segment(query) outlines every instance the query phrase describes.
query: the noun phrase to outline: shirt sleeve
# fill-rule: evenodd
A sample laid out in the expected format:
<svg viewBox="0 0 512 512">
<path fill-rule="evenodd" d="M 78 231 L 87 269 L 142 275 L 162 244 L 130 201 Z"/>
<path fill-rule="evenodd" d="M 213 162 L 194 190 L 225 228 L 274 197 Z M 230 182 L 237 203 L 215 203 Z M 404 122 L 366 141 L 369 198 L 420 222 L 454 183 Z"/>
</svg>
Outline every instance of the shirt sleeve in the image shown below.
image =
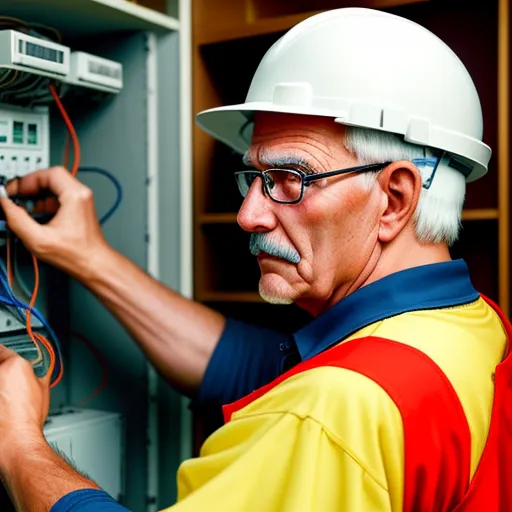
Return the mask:
<svg viewBox="0 0 512 512">
<path fill-rule="evenodd" d="M 246 421 L 260 423 L 254 434 L 244 441 L 243 449 L 239 449 L 229 428 L 223 427 L 223 438 L 216 438 L 225 450 L 211 455 L 211 466 L 199 472 L 194 466 L 198 461 L 188 461 L 179 476 L 180 500 L 164 512 L 195 512 L 205 510 L 212 512 L 258 511 L 273 512 L 291 511 L 295 512 L 340 511 L 391 512 L 389 496 L 386 488 L 364 469 L 350 451 L 346 451 L 340 442 L 315 419 L 288 413 L 252 417 Z M 220 466 L 225 468 L 211 479 L 211 470 Z M 206 445 L 203 457 L 209 458 L 209 449 Z"/>
<path fill-rule="evenodd" d="M 103 491 L 95 489 L 81 489 L 83 490 L 74 491 L 64 496 L 51 508 L 50 512 L 129 512 L 127 509 L 118 503 L 107 493 Z"/>
<path fill-rule="evenodd" d="M 222 405 L 233 402 L 275 379 L 283 372 L 301 361 L 292 336 L 228 317 L 223 333 L 212 355 L 198 392 L 192 403 L 192 408 L 201 412 L 209 411 L 220 415 Z"/>
</svg>

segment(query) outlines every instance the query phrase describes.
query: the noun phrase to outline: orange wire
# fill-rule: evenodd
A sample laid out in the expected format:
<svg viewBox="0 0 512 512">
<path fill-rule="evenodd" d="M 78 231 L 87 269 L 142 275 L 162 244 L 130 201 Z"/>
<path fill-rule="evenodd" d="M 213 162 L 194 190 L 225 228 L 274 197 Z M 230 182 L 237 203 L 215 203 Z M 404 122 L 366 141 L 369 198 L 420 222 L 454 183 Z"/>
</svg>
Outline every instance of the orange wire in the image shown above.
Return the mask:
<svg viewBox="0 0 512 512">
<path fill-rule="evenodd" d="M 32 293 L 29 305 L 29 309 L 27 310 L 26 321 L 27 331 L 32 341 L 37 344 L 33 333 L 30 318 L 31 320 L 31 311 L 35 305 L 39 287 L 39 271 L 38 267 L 37 260 L 32 253 L 32 257 L 34 269 L 34 287 Z"/>
<path fill-rule="evenodd" d="M 11 260 L 11 239 L 9 235 L 7 239 L 6 250 L 6 260 L 8 279 L 8 283 L 12 291 L 13 283 L 13 276 Z M 26 319 L 27 325 L 27 330 L 31 339 L 34 343 L 38 352 L 38 358 L 32 362 L 37 363 L 43 359 L 43 355 L 40 349 L 39 344 L 35 341 L 34 337 L 30 335 L 29 329 L 30 321 L 29 312 L 27 309 L 27 315 Z M 31 308 L 32 306 L 28 306 Z"/>
<path fill-rule="evenodd" d="M 33 333 L 31 323 L 31 311 L 35 305 L 36 300 L 39 288 L 39 271 L 37 259 L 33 254 L 31 254 L 34 268 L 34 286 L 26 317 L 27 331 L 33 342 L 37 345 L 36 339 L 42 342 L 45 347 L 48 351 L 50 358 L 50 366 L 48 371 L 51 376 L 55 367 L 56 357 L 54 349 L 52 345 L 45 337 L 38 333 Z M 52 388 L 58 384 L 62 378 L 63 372 L 63 367 L 61 362 L 59 374 L 54 382 L 49 386 Z"/>
<path fill-rule="evenodd" d="M 45 337 L 38 333 L 33 333 L 31 322 L 31 310 L 34 308 L 39 288 L 39 271 L 37 259 L 35 255 L 31 254 L 34 268 L 34 286 L 28 309 L 26 315 L 26 325 L 27 333 L 39 352 L 39 357 L 43 358 L 38 341 L 47 349 L 50 359 L 49 374 L 52 375 L 56 362 L 56 357 L 54 349 L 52 345 Z M 51 82 L 49 88 L 66 126 L 69 135 L 66 140 L 64 159 L 64 164 L 67 169 L 69 162 L 69 137 L 73 144 L 73 165 L 71 171 L 72 176 L 77 174 L 80 162 L 80 144 L 74 127 L 61 101 L 54 84 Z M 8 238 L 7 245 L 7 255 L 6 253 L 8 280 L 9 285 L 12 289 L 13 281 L 13 276 L 11 260 L 10 238 Z M 56 380 L 49 386 L 53 388 L 61 381 L 63 374 L 63 366 L 61 361 L 59 373 Z"/>
<path fill-rule="evenodd" d="M 48 371 L 50 375 L 52 375 L 56 364 L 56 355 L 53 347 L 49 340 L 40 334 L 32 332 L 31 319 L 31 311 L 35 305 L 39 286 L 39 273 L 37 261 L 34 255 L 32 255 L 34 267 L 35 283 L 26 317 L 26 326 L 29 336 L 38 350 L 39 356 L 33 363 L 39 362 L 43 357 L 39 344 L 36 340 L 39 340 L 48 351 L 50 359 L 50 363 Z M 8 238 L 6 250 L 6 254 L 8 277 L 8 282 L 12 290 L 13 278 L 11 259 L 11 240 Z M 63 368 L 61 363 L 59 374 L 50 387 L 53 388 L 59 383 L 63 375 Z"/>
<path fill-rule="evenodd" d="M 45 337 L 38 333 L 34 333 L 35 338 L 37 339 L 44 345 L 48 352 L 50 357 L 50 363 L 48 373 L 51 377 L 55 368 L 56 358 L 54 350 L 51 344 Z M 57 379 L 49 386 L 52 388 L 56 386 L 60 381 L 62 377 L 62 363 L 61 366 L 61 370 Z"/>
<path fill-rule="evenodd" d="M 63 119 L 66 125 L 67 130 L 71 139 L 73 146 L 73 165 L 71 171 L 71 173 L 73 176 L 77 174 L 80 163 L 80 146 L 78 138 L 74 127 L 68 115 L 66 110 L 61 101 L 54 84 L 52 82 L 49 87 L 52 95 Z"/>
<path fill-rule="evenodd" d="M 56 362 L 56 357 L 54 349 L 50 342 L 45 337 L 38 333 L 34 333 L 32 330 L 31 319 L 31 310 L 34 308 L 39 288 L 39 272 L 38 263 L 36 257 L 32 254 L 32 258 L 34 269 L 34 286 L 31 299 L 29 305 L 26 316 L 26 326 L 29 336 L 36 346 L 39 347 L 37 340 L 38 340 L 44 345 L 48 352 L 50 357 L 50 364 L 48 372 L 52 375 Z M 59 375 L 56 380 L 49 386 L 52 388 L 60 382 L 63 372 L 62 364 L 61 363 Z"/>
</svg>

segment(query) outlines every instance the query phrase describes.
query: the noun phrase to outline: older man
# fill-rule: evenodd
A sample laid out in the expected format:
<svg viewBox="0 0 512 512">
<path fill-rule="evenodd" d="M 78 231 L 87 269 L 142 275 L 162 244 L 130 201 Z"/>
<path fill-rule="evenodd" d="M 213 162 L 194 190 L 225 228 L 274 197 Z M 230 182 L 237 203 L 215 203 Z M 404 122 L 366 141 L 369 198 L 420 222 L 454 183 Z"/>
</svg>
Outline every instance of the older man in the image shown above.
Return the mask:
<svg viewBox="0 0 512 512">
<path fill-rule="evenodd" d="M 473 288 L 464 261 L 450 261 L 449 247 L 457 237 L 466 182 L 485 174 L 491 150 L 481 142 L 482 122 L 478 96 L 464 66 L 446 46 L 424 28 L 398 17 L 363 9 L 340 9 L 312 17 L 290 31 L 268 51 L 255 75 L 245 104 L 200 113 L 199 124 L 213 135 L 243 153 L 247 168 L 234 174 L 244 200 L 237 219 L 242 228 L 251 233 L 251 248 L 261 267 L 260 294 L 271 303 L 295 303 L 311 313 L 316 319 L 291 337 L 235 321 L 178 296 L 150 278 L 106 245 L 96 220 L 90 191 L 61 169 L 45 170 L 10 185 L 8 193 L 31 194 L 48 188 L 58 196 L 61 207 L 53 221 L 41 227 L 4 196 L 1 201 L 11 228 L 38 257 L 70 273 L 89 287 L 125 325 L 156 367 L 180 389 L 195 393 L 196 406 L 224 406 L 225 424 L 206 441 L 199 458 L 185 462 L 178 473 L 179 501 L 172 509 L 178 511 L 436 511 L 475 510 L 506 510 L 498 469 L 499 417 L 492 404 L 503 404 L 502 368 L 510 372 L 508 359 L 503 364 L 510 326 L 502 313 Z M 21 359 L 4 349 L 0 351 L 0 475 L 21 510 L 94 511 L 123 509 L 91 482 L 74 471 L 46 445 L 41 430 L 48 399 L 47 382 L 37 380 Z"/>
</svg>

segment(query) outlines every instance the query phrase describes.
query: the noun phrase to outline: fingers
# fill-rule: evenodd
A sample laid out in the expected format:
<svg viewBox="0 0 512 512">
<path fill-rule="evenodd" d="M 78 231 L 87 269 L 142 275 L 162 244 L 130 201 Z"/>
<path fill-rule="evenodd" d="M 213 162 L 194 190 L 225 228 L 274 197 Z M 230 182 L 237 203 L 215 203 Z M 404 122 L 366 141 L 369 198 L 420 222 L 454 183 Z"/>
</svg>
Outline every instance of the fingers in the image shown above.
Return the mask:
<svg viewBox="0 0 512 512">
<path fill-rule="evenodd" d="M 15 357 L 20 357 L 16 352 L 8 348 L 1 344 L 0 345 L 0 365 L 9 359 Z"/>
<path fill-rule="evenodd" d="M 17 237 L 23 240 L 34 240 L 43 228 L 35 221 L 30 216 L 23 208 L 18 206 L 5 195 L 5 189 L 0 189 L 0 204 L 4 212 L 8 226 Z"/>
<path fill-rule="evenodd" d="M 33 207 L 30 211 L 30 213 L 56 213 L 59 208 L 59 203 L 57 199 L 53 197 L 46 198 L 36 201 Z"/>
<path fill-rule="evenodd" d="M 53 167 L 51 168 L 31 173 L 21 178 L 13 180 L 7 184 L 6 190 L 10 196 L 17 195 L 36 195 L 44 190 L 49 190 L 59 197 L 66 191 L 75 189 L 79 189 L 84 186 L 63 167 Z"/>
</svg>

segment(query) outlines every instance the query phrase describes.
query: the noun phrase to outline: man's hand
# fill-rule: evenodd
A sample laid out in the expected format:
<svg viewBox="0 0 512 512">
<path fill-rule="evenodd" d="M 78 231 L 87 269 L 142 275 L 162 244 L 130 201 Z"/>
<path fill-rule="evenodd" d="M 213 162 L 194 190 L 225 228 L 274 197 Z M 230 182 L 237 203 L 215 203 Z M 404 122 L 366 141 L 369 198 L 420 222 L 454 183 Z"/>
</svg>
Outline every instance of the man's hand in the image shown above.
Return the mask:
<svg viewBox="0 0 512 512">
<path fill-rule="evenodd" d="M 81 475 L 60 458 L 46 441 L 43 432 L 43 427 L 49 408 L 49 390 L 50 374 L 41 379 L 36 377 L 30 364 L 14 352 L 0 344 L 0 480 L 7 490 L 16 510 L 23 512 L 48 512 L 56 502 L 69 493 L 83 489 L 99 489 L 96 483 Z"/>
<path fill-rule="evenodd" d="M 14 352 L 0 344 L 0 468 L 5 460 L 10 457 L 16 457 L 16 448 L 21 443 L 42 440 L 43 436 L 42 428 L 48 412 L 50 397 L 49 388 L 50 374 L 41 379 L 37 378 L 30 363 Z"/>
<path fill-rule="evenodd" d="M 7 195 L 31 196 L 50 191 L 56 196 L 59 206 L 56 214 L 48 224 L 42 225 L 32 219 L 26 211 L 4 196 L 0 198 L 0 204 L 4 211 L 9 227 L 31 252 L 40 259 L 78 278 L 84 279 L 87 271 L 96 260 L 98 253 L 109 247 L 103 237 L 95 211 L 92 191 L 81 183 L 61 166 L 32 173 L 20 179 L 14 180 L 7 185 Z"/>
</svg>

